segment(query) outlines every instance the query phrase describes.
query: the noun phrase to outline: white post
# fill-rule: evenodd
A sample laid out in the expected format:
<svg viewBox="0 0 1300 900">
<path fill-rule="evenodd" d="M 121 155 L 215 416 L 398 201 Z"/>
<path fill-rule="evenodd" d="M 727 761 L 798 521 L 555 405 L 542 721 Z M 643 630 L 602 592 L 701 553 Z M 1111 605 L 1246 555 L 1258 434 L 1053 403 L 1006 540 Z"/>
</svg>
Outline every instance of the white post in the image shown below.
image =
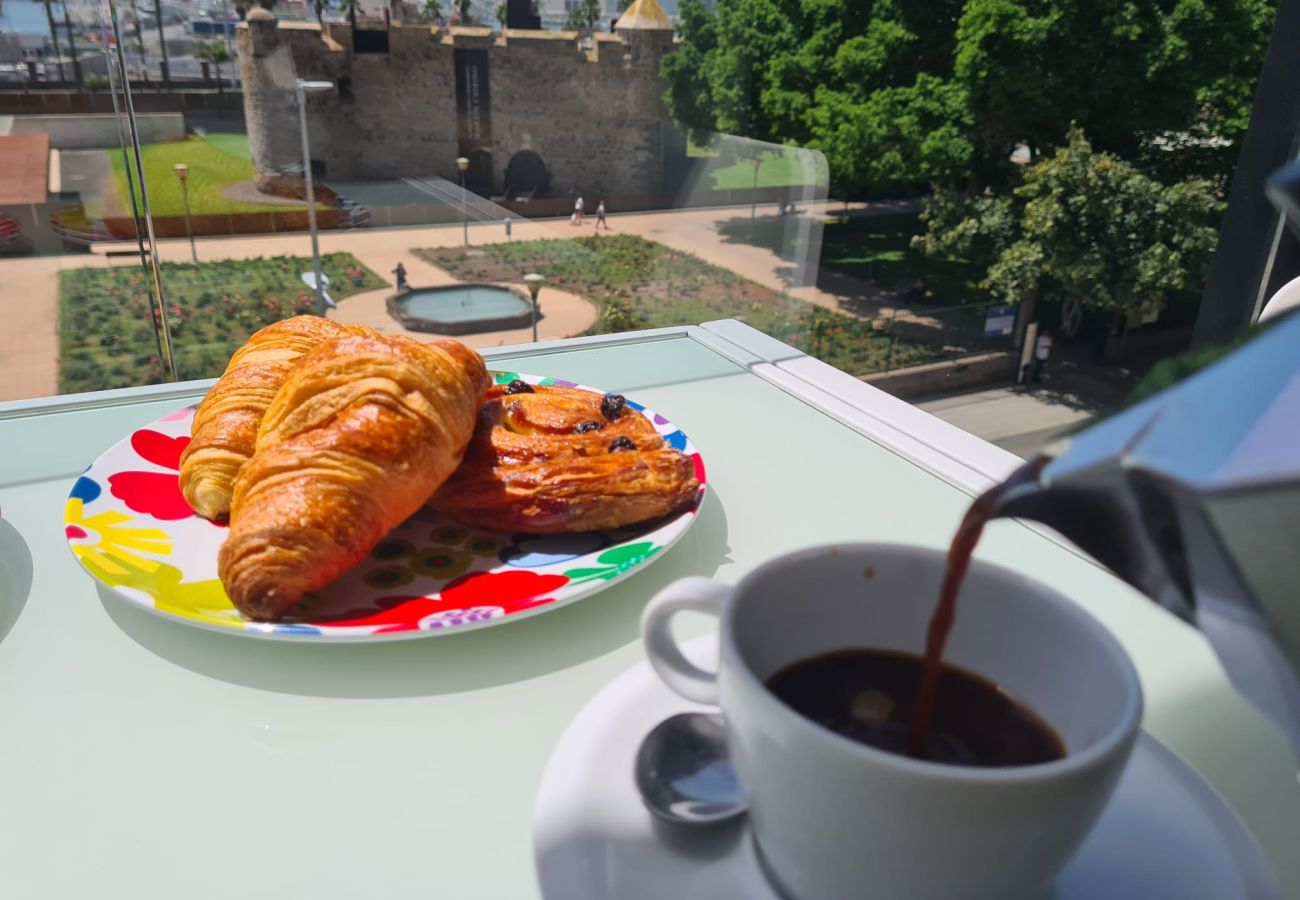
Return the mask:
<svg viewBox="0 0 1300 900">
<path fill-rule="evenodd" d="M 1036 322 L 1031 322 L 1026 326 L 1025 339 L 1021 349 L 1020 359 L 1016 379 L 1017 383 L 1023 383 L 1029 366 L 1032 362 L 1036 341 L 1038 326 Z"/>
<path fill-rule="evenodd" d="M 303 158 L 306 199 L 311 240 L 315 295 L 319 315 L 324 316 L 326 311 L 318 241 L 316 216 L 314 205 L 314 193 L 305 105 L 305 83 L 300 78 L 296 83 L 296 95 L 299 111 L 302 150 Z"/>
</svg>

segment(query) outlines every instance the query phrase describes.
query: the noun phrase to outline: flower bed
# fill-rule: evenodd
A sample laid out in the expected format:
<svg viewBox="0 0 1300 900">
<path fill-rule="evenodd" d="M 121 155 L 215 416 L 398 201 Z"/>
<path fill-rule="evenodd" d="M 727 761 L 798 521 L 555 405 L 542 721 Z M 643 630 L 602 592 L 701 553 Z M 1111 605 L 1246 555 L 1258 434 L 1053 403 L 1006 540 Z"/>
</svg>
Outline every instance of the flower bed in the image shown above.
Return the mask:
<svg viewBox="0 0 1300 900">
<path fill-rule="evenodd" d="M 311 268 L 310 258 L 280 256 L 199 264 L 162 264 L 162 271 L 169 327 L 179 376 L 182 380 L 220 376 L 231 354 L 258 328 L 290 316 L 315 310 L 315 299 L 299 277 Z M 60 391 L 64 393 L 125 387 L 163 381 L 163 372 L 152 322 L 151 277 L 137 265 L 106 268 L 85 268 L 60 271 Z M 322 270 L 330 279 L 330 294 L 337 299 L 387 284 L 347 252 L 322 255 Z"/>
</svg>

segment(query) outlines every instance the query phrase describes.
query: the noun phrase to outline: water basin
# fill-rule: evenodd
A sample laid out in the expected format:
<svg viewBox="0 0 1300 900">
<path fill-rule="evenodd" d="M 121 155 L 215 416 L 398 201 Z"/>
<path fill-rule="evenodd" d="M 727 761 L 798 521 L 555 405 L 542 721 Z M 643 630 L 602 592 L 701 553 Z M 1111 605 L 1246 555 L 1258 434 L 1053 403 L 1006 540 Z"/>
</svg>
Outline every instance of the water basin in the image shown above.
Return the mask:
<svg viewBox="0 0 1300 900">
<path fill-rule="evenodd" d="M 438 287 L 409 289 L 389 297 L 387 303 L 389 314 L 406 328 L 417 331 L 456 335 L 529 327 L 532 321 L 531 302 L 518 292 L 507 287 L 489 284 L 458 284 Z"/>
</svg>

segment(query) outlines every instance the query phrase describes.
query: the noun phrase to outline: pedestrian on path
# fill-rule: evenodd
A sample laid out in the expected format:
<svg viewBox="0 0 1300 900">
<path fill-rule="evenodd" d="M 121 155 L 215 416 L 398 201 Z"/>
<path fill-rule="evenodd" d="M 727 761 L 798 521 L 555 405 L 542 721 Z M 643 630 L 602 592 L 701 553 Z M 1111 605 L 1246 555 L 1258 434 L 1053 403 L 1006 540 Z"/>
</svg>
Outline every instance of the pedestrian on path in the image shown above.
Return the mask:
<svg viewBox="0 0 1300 900">
<path fill-rule="evenodd" d="M 392 271 L 396 278 L 396 288 L 399 292 L 410 288 L 406 280 L 407 272 L 402 262 L 399 261 L 395 269 Z"/>
<path fill-rule="evenodd" d="M 598 231 L 603 224 L 607 231 L 610 230 L 606 218 L 606 209 L 604 199 L 599 201 L 596 211 L 596 228 Z"/>
<path fill-rule="evenodd" d="M 580 194 L 576 199 L 573 214 L 572 223 L 579 226 L 583 224 L 584 212 L 584 202 L 583 198 Z"/>
<path fill-rule="evenodd" d="M 1033 383 L 1040 383 L 1042 374 L 1051 352 L 1052 340 L 1050 332 L 1044 330 L 1037 338 L 1035 345 L 1034 358 L 1034 365 L 1032 379 Z"/>
</svg>

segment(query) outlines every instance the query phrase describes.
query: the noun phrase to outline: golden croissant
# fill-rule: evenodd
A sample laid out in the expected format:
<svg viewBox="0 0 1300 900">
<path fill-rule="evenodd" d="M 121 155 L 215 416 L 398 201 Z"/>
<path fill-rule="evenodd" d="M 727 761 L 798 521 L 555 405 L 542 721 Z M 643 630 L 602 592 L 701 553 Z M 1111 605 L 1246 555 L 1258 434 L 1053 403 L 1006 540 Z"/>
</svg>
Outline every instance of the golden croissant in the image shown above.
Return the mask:
<svg viewBox="0 0 1300 900">
<path fill-rule="evenodd" d="M 280 388 L 261 422 L 254 454 L 235 477 L 229 534 L 218 555 L 218 573 L 234 605 L 251 619 L 268 620 L 279 618 L 309 592 L 324 586 L 362 560 L 386 533 L 415 512 L 458 465 L 473 431 L 476 413 L 490 379 L 478 354 L 457 342 L 444 340 L 425 345 L 405 337 L 376 335 L 335 338 L 303 357 Z"/>
<path fill-rule="evenodd" d="M 490 388 L 479 413 L 476 429 L 464 462 L 430 500 L 430 506 L 465 523 L 493 530 L 532 533 L 576 532 L 633 525 L 681 511 L 696 500 L 699 486 L 691 459 L 667 445 L 647 418 L 626 405 L 622 397 L 557 386 L 529 386 L 521 381 Z"/>
<path fill-rule="evenodd" d="M 328 340 L 348 334 L 374 334 L 364 326 L 343 325 L 317 316 L 303 315 L 274 323 L 257 331 L 232 357 L 226 369 L 197 409 L 191 426 L 191 441 L 181 456 L 179 484 L 185 498 L 197 514 L 216 521 L 229 513 L 232 485 L 241 466 L 252 456 L 261 421 L 275 394 L 301 357 Z"/>
</svg>

